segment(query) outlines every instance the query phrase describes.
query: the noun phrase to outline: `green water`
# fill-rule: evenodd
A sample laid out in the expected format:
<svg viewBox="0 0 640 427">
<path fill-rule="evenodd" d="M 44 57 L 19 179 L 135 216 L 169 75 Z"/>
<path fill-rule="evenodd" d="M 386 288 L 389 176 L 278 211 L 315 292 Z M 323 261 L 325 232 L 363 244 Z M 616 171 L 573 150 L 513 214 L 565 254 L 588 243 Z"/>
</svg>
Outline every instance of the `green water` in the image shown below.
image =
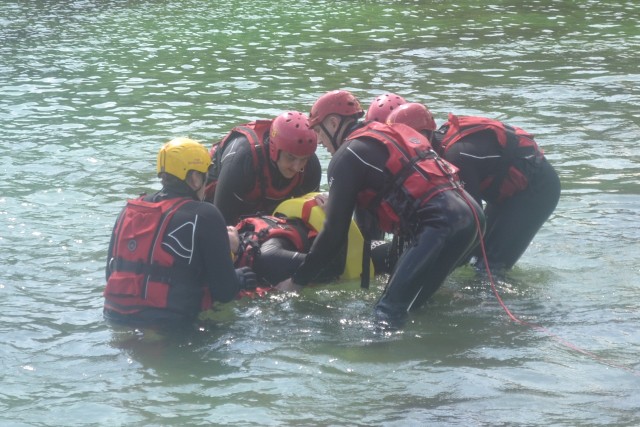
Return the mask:
<svg viewBox="0 0 640 427">
<path fill-rule="evenodd" d="M 565 1 L 539 0 L 524 5 L 514 1 L 408 1 L 224 2 L 208 1 L 6 0 L 0 4 L 0 229 L 0 422 L 3 426 L 158 425 L 480 425 L 529 426 L 636 425 L 640 423 L 640 250 L 640 71 L 640 6 L 634 2 Z M 162 340 L 106 327 L 101 316 L 105 254 L 112 225 L 126 198 L 159 187 L 154 176 L 155 153 L 162 142 L 182 134 L 210 143 L 237 124 L 292 109 L 307 111 L 318 96 L 337 87 L 352 90 L 365 104 L 386 90 L 429 105 L 441 125 L 449 112 L 495 117 L 533 132 L 562 178 L 563 193 L 557 209 L 513 271 L 498 279 L 497 288 L 507 308 L 521 320 L 547 328 L 542 330 L 511 322 L 484 279 L 467 269 L 458 270 L 401 333 L 380 336 L 371 327 L 371 309 L 384 284 L 378 280 L 368 292 L 351 283 L 304 291 L 300 296 L 276 295 L 263 299 L 238 301 L 219 308 L 204 332 Z M 330 157 L 322 148 L 318 153 L 325 167 Z"/>
</svg>

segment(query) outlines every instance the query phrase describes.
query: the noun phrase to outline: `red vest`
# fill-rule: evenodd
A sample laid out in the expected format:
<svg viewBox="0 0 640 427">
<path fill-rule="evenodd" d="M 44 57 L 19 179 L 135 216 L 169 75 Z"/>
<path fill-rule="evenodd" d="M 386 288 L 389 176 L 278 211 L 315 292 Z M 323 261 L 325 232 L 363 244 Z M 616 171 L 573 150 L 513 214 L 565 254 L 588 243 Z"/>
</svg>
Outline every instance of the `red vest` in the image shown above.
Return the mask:
<svg viewBox="0 0 640 427">
<path fill-rule="evenodd" d="M 305 225 L 300 219 L 289 219 L 273 216 L 264 216 L 244 218 L 236 227 L 241 237 L 240 250 L 235 263 L 237 268 L 247 266 L 252 267 L 256 254 L 259 253 L 260 245 L 270 238 L 281 237 L 286 239 L 292 242 L 298 252 L 308 252 L 311 245 L 311 240 L 317 233 L 311 226 Z"/>
<path fill-rule="evenodd" d="M 457 188 L 460 184 L 457 175 L 457 168 L 439 157 L 432 148 L 428 140 L 422 135 L 408 126 L 401 124 L 387 125 L 375 122 L 370 122 L 349 135 L 349 139 L 369 138 L 384 145 L 389 155 L 385 165 L 387 176 L 385 187 L 379 192 L 368 190 L 361 192 L 358 196 L 358 205 L 362 207 L 376 212 L 382 230 L 393 233 L 400 231 L 416 221 L 415 213 L 418 208 L 440 192 Z"/>
<path fill-rule="evenodd" d="M 528 159 L 535 163 L 544 158 L 543 152 L 536 143 L 533 135 L 520 128 L 511 126 L 498 121 L 482 117 L 468 116 L 459 117 L 449 113 L 449 120 L 442 127 L 448 127 L 441 144 L 441 155 L 445 156 L 451 146 L 466 136 L 480 131 L 489 130 L 494 132 L 502 149 L 500 165 L 496 173 L 485 178 L 480 184 L 483 199 L 492 202 L 500 202 L 516 193 L 525 189 L 528 185 L 528 174 L 522 167 L 526 162 L 515 162 L 516 159 Z"/>
<path fill-rule="evenodd" d="M 258 178 L 252 190 L 245 196 L 245 200 L 252 202 L 268 199 L 273 200 L 280 200 L 285 198 L 298 186 L 303 182 L 304 172 L 298 173 L 285 188 L 277 190 L 271 185 L 272 181 L 271 169 L 269 165 L 269 155 L 268 150 L 264 143 L 263 136 L 270 130 L 271 120 L 258 120 L 253 122 L 233 128 L 229 134 L 211 148 L 210 153 L 213 164 L 210 181 L 207 185 L 205 199 L 209 201 L 213 201 L 216 186 L 221 167 L 222 158 L 228 142 L 239 133 L 246 137 L 250 145 L 253 159 L 253 166 Z M 256 210 L 260 210 L 262 206 L 258 205 Z"/>
<path fill-rule="evenodd" d="M 173 279 L 188 280 L 190 272 L 183 268 L 173 266 L 174 256 L 163 249 L 162 240 L 171 218 L 180 207 L 193 199 L 188 198 L 170 199 L 155 203 L 145 201 L 140 199 L 129 200 L 114 229 L 115 237 L 109 267 L 111 272 L 104 291 L 105 303 L 106 308 L 122 314 L 131 314 L 148 307 L 163 308 L 172 308 L 168 299 L 169 291 Z M 201 300 L 205 286 L 193 288 L 194 300 Z"/>
</svg>

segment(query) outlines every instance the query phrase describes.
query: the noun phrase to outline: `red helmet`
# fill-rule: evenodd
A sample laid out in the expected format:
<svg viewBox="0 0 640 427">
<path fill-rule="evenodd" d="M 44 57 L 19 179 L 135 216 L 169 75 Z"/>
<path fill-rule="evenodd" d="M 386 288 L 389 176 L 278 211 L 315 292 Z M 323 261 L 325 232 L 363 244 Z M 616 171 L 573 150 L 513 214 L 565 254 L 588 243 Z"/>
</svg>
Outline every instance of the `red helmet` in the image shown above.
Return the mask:
<svg viewBox="0 0 640 427">
<path fill-rule="evenodd" d="M 335 90 L 324 94 L 318 98 L 311 108 L 310 115 L 309 125 L 313 127 L 319 124 L 329 115 L 334 114 L 345 116 L 352 116 L 360 118 L 364 113 L 359 101 L 353 94 L 345 90 Z"/>
<path fill-rule="evenodd" d="M 316 134 L 310 127 L 308 117 L 303 113 L 295 111 L 290 111 L 281 114 L 273 120 L 270 128 L 269 151 L 270 157 L 272 161 L 277 162 L 279 151 L 284 151 L 297 156 L 307 156 L 313 154 L 317 147 L 317 138 Z"/>
<path fill-rule="evenodd" d="M 387 124 L 402 123 L 420 132 L 425 131 L 434 131 L 436 128 L 436 124 L 432 114 L 425 105 L 418 103 L 405 103 L 393 111 L 387 118 Z"/>
<path fill-rule="evenodd" d="M 384 123 L 391 112 L 398 108 L 401 105 L 405 104 L 406 100 L 397 94 L 387 93 L 388 94 L 381 95 L 375 98 L 370 105 L 365 116 L 365 120 L 370 121 L 375 121 Z"/>
</svg>

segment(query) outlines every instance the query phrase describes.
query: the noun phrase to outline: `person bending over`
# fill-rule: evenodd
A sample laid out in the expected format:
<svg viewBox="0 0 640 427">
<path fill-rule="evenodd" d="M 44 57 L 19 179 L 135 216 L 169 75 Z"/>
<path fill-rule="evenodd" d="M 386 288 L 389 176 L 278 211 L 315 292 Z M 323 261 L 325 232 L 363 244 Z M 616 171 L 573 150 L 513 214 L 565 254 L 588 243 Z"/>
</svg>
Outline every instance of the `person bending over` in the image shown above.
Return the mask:
<svg viewBox="0 0 640 427">
<path fill-rule="evenodd" d="M 492 270 L 509 269 L 518 261 L 544 223 L 553 212 L 559 200 L 561 185 L 557 173 L 547 160 L 531 134 L 521 129 L 489 118 L 473 116 L 460 117 L 450 114 L 448 121 L 437 130 L 431 114 L 424 105 L 409 103 L 401 106 L 388 117 L 388 123 L 404 123 L 423 133 L 429 137 L 435 150 L 444 158 L 459 168 L 459 175 L 469 193 L 479 203 L 484 202 L 487 226 L 484 241 L 487 261 Z M 480 245 L 474 253 L 477 268 L 484 268 L 482 247 Z"/>
<path fill-rule="evenodd" d="M 376 217 L 379 225 L 385 232 L 393 234 L 400 256 L 390 276 L 389 281 L 375 308 L 375 315 L 381 327 L 399 328 L 406 320 L 409 310 L 421 307 L 442 284 L 448 275 L 476 244 L 477 229 L 483 227 L 484 218 L 480 207 L 461 187 L 454 166 L 438 157 L 425 137 L 406 125 L 388 125 L 376 122 L 358 123 L 363 111 L 358 100 L 348 91 L 339 90 L 327 93 L 319 98 L 311 108 L 310 125 L 316 131 L 319 141 L 333 154 L 328 169 L 329 193 L 324 227 L 315 240 L 304 261 L 291 277 L 276 286 L 280 291 L 296 290 L 312 281 L 335 252 L 345 241 L 349 225 L 356 205 L 368 210 Z"/>
</svg>

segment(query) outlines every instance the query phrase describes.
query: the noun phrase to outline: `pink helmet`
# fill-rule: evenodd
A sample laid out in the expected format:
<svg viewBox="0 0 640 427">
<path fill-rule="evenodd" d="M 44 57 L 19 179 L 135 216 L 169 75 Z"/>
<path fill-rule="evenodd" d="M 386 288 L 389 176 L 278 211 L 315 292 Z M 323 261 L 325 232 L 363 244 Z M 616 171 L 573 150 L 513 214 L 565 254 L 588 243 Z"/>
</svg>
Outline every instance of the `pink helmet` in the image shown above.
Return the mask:
<svg viewBox="0 0 640 427">
<path fill-rule="evenodd" d="M 393 111 L 387 118 L 387 124 L 402 123 L 420 132 L 426 131 L 433 132 L 436 128 L 436 124 L 432 114 L 425 105 L 418 103 L 405 103 Z"/>
<path fill-rule="evenodd" d="M 375 121 L 384 123 L 391 112 L 395 110 L 400 106 L 406 103 L 405 99 L 398 95 L 393 93 L 388 93 L 383 95 L 378 96 L 373 100 L 368 109 L 365 118 L 368 121 Z"/>
<path fill-rule="evenodd" d="M 296 111 L 290 111 L 281 114 L 272 121 L 269 134 L 270 145 L 269 154 L 272 161 L 277 162 L 279 151 L 284 151 L 297 156 L 307 156 L 313 154 L 317 147 L 317 138 L 316 134 L 310 127 L 308 117 L 303 113 Z"/>
<path fill-rule="evenodd" d="M 318 98 L 311 108 L 310 115 L 309 125 L 313 127 L 319 124 L 329 115 L 334 114 L 345 116 L 353 116 L 358 118 L 363 116 L 364 112 L 357 98 L 351 92 L 344 90 L 335 90 L 324 94 Z"/>
</svg>

